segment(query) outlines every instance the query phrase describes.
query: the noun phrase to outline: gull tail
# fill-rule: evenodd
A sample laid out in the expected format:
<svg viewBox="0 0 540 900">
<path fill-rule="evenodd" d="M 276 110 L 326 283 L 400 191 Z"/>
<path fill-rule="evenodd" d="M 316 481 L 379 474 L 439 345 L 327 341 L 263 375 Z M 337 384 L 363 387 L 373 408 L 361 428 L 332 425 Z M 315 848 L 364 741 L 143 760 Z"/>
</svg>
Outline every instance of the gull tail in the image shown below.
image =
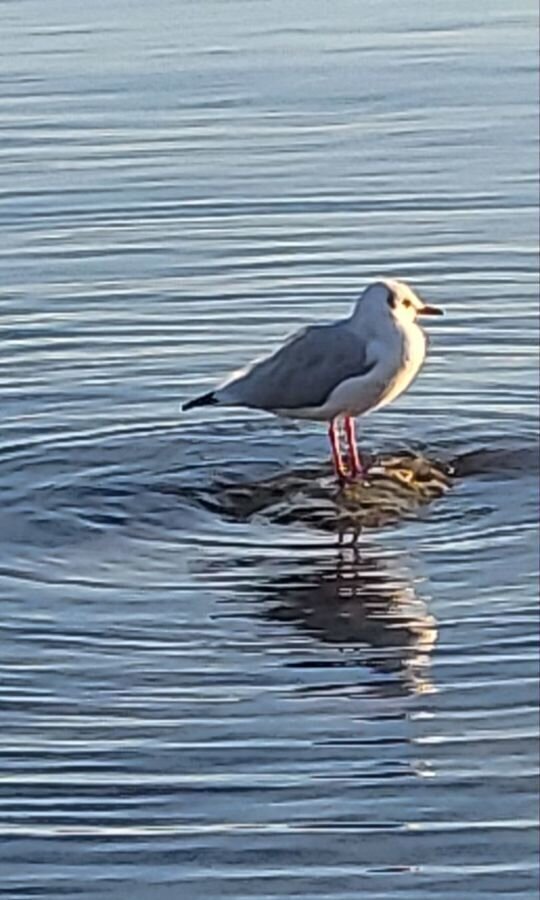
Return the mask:
<svg viewBox="0 0 540 900">
<path fill-rule="evenodd" d="M 183 411 L 185 411 L 201 406 L 214 405 L 219 402 L 216 396 L 214 391 L 212 391 L 207 393 L 185 403 L 181 407 Z"/>
</svg>

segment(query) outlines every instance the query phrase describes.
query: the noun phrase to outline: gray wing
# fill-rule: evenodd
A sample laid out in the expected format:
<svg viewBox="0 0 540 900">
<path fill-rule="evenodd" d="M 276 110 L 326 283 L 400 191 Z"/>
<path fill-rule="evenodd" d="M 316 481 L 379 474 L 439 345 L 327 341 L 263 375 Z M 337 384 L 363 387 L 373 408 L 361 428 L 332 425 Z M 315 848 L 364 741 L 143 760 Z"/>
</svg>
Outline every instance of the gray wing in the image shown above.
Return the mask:
<svg viewBox="0 0 540 900">
<path fill-rule="evenodd" d="M 349 327 L 347 321 L 326 325 L 310 326 L 294 335 L 276 352 L 256 363 L 246 372 L 227 383 L 219 392 L 223 397 L 253 407 L 266 410 L 283 409 L 293 410 L 301 408 L 322 406 L 335 387 L 347 378 L 364 374 L 371 368 L 366 359 L 366 349 L 361 337 Z"/>
</svg>

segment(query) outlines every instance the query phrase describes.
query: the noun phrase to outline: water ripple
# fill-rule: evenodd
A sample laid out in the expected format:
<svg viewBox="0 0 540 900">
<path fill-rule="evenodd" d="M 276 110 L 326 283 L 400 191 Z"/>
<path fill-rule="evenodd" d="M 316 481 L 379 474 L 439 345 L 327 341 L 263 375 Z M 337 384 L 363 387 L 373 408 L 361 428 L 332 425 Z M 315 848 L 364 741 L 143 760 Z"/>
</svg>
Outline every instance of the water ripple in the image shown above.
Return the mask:
<svg viewBox="0 0 540 900">
<path fill-rule="evenodd" d="M 0 366 L 4 426 L 0 443 L 0 601 L 2 605 L 0 834 L 7 850 L 0 865 L 0 896 L 15 900 L 68 897 L 199 898 L 442 898 L 537 897 L 538 766 L 537 525 L 538 472 L 536 111 L 534 107 L 535 23 L 527 6 L 473 9 L 462 0 L 446 7 L 347 5 L 347 9 L 246 2 L 183 4 L 85 6 L 4 0 L 0 168 L 3 351 Z M 408 520 L 364 533 L 356 549 L 304 525 L 228 519 L 201 501 L 219 484 L 251 483 L 321 464 L 327 453 L 324 430 L 236 410 L 180 415 L 178 404 L 312 320 L 344 315 L 366 281 L 381 273 L 404 276 L 448 312 L 432 329 L 428 365 L 409 394 L 360 425 L 362 447 L 368 454 L 416 450 L 454 467 L 452 490 Z"/>
</svg>

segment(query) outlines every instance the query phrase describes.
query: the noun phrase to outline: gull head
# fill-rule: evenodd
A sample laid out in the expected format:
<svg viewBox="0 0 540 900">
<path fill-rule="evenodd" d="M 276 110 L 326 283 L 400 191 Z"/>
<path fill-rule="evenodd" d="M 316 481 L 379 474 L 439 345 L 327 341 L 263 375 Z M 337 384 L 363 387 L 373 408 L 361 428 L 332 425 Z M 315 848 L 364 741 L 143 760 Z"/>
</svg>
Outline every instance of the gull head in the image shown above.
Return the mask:
<svg viewBox="0 0 540 900">
<path fill-rule="evenodd" d="M 391 316 L 398 324 L 407 325 L 415 321 L 418 316 L 442 315 L 443 311 L 437 307 L 426 304 L 412 289 L 406 282 L 390 279 L 381 279 L 367 287 L 357 304 L 357 311 L 375 318 Z"/>
</svg>

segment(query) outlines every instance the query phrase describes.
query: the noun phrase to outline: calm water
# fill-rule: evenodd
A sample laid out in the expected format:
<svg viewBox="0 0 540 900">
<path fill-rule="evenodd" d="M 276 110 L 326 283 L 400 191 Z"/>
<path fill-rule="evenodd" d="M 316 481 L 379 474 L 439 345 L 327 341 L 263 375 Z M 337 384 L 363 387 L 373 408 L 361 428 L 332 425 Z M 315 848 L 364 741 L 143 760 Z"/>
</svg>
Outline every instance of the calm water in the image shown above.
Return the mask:
<svg viewBox="0 0 540 900">
<path fill-rule="evenodd" d="M 222 0 L 95 3 L 23 0 L 2 3 L 0 187 L 3 430 L 1 436 L 1 670 L 0 897 L 22 898 L 288 898 L 406 900 L 537 896 L 538 642 L 536 559 L 537 257 L 536 12 L 531 2 L 407 3 Z M 356 551 L 340 551 L 335 536 L 266 522 L 234 523 L 210 512 L 192 498 L 220 476 L 255 479 L 320 460 L 328 453 L 323 429 L 235 411 L 180 416 L 178 404 L 307 321 L 343 314 L 368 280 L 381 273 L 405 277 L 448 315 L 430 326 L 433 348 L 422 377 L 398 404 L 362 422 L 362 441 L 368 451 L 416 447 L 463 463 L 455 488 L 415 520 L 364 535 Z"/>
</svg>

